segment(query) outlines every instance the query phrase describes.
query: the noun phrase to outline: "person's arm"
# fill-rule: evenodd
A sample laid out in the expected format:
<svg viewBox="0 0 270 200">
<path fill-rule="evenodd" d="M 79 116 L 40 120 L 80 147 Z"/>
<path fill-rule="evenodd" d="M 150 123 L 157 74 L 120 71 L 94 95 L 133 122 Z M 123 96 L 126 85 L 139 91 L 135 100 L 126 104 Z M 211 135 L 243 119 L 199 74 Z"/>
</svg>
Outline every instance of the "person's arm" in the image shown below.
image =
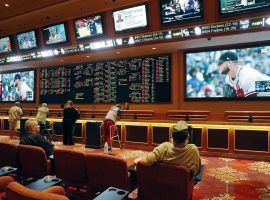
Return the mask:
<svg viewBox="0 0 270 200">
<path fill-rule="evenodd" d="M 37 138 L 38 145 L 45 150 L 47 156 L 49 156 L 53 154 L 53 149 L 54 145 L 46 140 L 44 137 L 38 134 L 37 134 L 36 138 Z"/>
<path fill-rule="evenodd" d="M 139 162 L 145 165 L 150 166 L 155 163 L 159 161 L 161 161 L 161 156 L 163 153 L 164 149 L 166 145 L 166 143 L 164 143 L 160 144 L 157 148 L 156 146 L 153 151 L 146 154 L 144 157 L 135 159 L 134 162 L 136 165 Z"/>
</svg>

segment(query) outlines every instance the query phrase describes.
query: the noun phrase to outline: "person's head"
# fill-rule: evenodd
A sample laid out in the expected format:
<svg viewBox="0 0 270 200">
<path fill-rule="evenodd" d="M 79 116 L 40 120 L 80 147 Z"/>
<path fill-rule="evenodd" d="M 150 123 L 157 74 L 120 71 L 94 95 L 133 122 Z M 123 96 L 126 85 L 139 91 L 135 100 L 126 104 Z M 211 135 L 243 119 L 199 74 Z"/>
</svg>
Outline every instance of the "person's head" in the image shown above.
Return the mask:
<svg viewBox="0 0 270 200">
<path fill-rule="evenodd" d="M 47 108 L 47 104 L 46 103 L 42 103 L 42 105 L 40 106 Z"/>
<path fill-rule="evenodd" d="M 50 34 L 54 37 L 56 34 L 56 29 L 55 28 L 51 28 L 50 30 Z"/>
<path fill-rule="evenodd" d="M 218 64 L 218 66 L 221 74 L 228 74 L 230 71 L 231 70 L 235 68 L 236 70 L 238 63 L 238 57 L 236 53 L 231 51 L 228 51 L 224 53 L 219 57 Z"/>
<path fill-rule="evenodd" d="M 14 86 L 17 87 L 18 87 L 18 86 L 21 81 L 21 75 L 19 74 L 15 74 L 14 79 Z"/>
<path fill-rule="evenodd" d="M 121 105 L 120 104 L 116 104 L 115 107 L 117 107 L 121 109 Z"/>
<path fill-rule="evenodd" d="M 174 126 L 173 127 L 172 136 L 174 144 L 182 145 L 186 145 L 188 143 L 189 139 L 189 128 L 186 122 L 184 121 L 178 121 L 176 125 Z"/>
<path fill-rule="evenodd" d="M 40 127 L 37 121 L 33 119 L 30 119 L 26 121 L 25 124 L 25 132 L 28 134 L 39 134 L 40 132 Z"/>
<path fill-rule="evenodd" d="M 124 106 L 124 110 L 129 110 L 129 103 L 127 102 L 125 102 Z"/>
<path fill-rule="evenodd" d="M 119 12 L 118 16 L 118 20 L 121 20 L 122 18 L 122 16 Z"/>
<path fill-rule="evenodd" d="M 66 103 L 64 108 L 69 108 L 73 107 L 73 102 L 70 100 L 69 99 Z"/>
<path fill-rule="evenodd" d="M 19 107 L 21 107 L 21 106 L 20 102 L 15 102 L 15 105 Z"/>
</svg>

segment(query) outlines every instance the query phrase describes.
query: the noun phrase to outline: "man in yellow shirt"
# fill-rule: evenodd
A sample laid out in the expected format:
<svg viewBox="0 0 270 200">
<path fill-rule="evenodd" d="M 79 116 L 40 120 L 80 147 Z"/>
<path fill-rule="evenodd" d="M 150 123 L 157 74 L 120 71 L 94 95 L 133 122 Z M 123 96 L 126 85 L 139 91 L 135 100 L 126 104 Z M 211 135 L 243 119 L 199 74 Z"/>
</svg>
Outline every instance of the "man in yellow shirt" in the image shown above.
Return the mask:
<svg viewBox="0 0 270 200">
<path fill-rule="evenodd" d="M 200 172 L 201 164 L 201 160 L 199 154 L 198 148 L 193 144 L 188 144 L 190 132 L 187 123 L 183 121 L 179 121 L 173 128 L 172 137 L 173 138 L 172 142 L 165 142 L 161 144 L 157 147 L 151 152 L 147 153 L 144 157 L 136 159 L 134 163 L 140 162 L 144 164 L 149 166 L 157 162 L 165 162 L 175 164 L 183 165 L 190 169 L 194 177 Z"/>
</svg>

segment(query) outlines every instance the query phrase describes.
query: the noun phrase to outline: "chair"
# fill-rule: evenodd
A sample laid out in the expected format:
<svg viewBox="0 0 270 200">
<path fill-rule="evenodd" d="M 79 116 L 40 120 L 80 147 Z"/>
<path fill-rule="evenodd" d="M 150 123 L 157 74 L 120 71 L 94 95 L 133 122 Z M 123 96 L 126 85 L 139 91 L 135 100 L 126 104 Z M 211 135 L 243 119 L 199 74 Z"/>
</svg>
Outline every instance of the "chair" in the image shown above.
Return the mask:
<svg viewBox="0 0 270 200">
<path fill-rule="evenodd" d="M 6 189 L 6 195 L 8 200 L 67 200 L 69 199 L 65 196 L 65 192 L 63 188 L 59 186 L 54 186 L 42 191 L 36 191 L 25 187 L 17 182 L 13 182 L 9 184 L 8 185 Z"/>
<path fill-rule="evenodd" d="M 13 144 L 5 143 L 0 143 L 0 168 L 5 166 L 9 166 L 13 167 L 18 168 L 18 161 L 17 150 L 17 146 Z"/>
<path fill-rule="evenodd" d="M 177 165 L 165 163 L 157 163 L 151 166 L 147 166 L 140 163 L 138 163 L 137 168 L 138 193 L 139 199 L 148 200 L 188 200 L 192 199 L 192 195 L 194 186 L 194 179 L 190 175 L 190 170 L 186 167 L 182 165 Z"/>
<path fill-rule="evenodd" d="M 78 152 L 67 150 L 56 149 L 54 152 L 54 156 L 56 175 L 57 177 L 63 179 L 64 184 L 68 186 L 74 186 L 78 188 L 85 186 L 87 186 L 87 176 L 85 160 L 85 154 Z"/>
<path fill-rule="evenodd" d="M 1 199 L 5 196 L 5 192 L 6 188 L 9 183 L 14 181 L 14 179 L 12 177 L 8 176 L 4 176 L 0 177 L 0 199 Z"/>
<path fill-rule="evenodd" d="M 88 177 L 88 181 L 89 189 L 93 191 L 94 193 L 103 191 L 109 187 L 111 187 L 110 186 L 119 188 L 130 191 L 131 187 L 131 179 L 130 174 L 128 171 L 128 169 L 126 161 L 118 157 L 109 155 L 97 154 L 90 154 L 86 156 L 86 165 Z"/>
<path fill-rule="evenodd" d="M 42 178 L 47 175 L 50 174 L 51 170 L 51 162 L 47 157 L 45 151 L 40 147 L 28 145 L 19 145 L 18 148 L 19 159 L 21 167 L 23 172 L 24 180 L 29 177 L 37 179 Z"/>
</svg>

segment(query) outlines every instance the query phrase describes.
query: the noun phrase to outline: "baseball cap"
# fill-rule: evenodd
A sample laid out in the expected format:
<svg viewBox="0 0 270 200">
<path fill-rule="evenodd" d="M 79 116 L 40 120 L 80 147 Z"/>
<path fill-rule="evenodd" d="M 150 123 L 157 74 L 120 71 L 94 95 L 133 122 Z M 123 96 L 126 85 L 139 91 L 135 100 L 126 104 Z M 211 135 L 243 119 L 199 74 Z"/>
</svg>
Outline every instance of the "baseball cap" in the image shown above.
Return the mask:
<svg viewBox="0 0 270 200">
<path fill-rule="evenodd" d="M 19 79 L 21 79 L 21 75 L 19 74 L 15 74 L 14 79 L 14 80 Z"/>
<path fill-rule="evenodd" d="M 231 51 L 228 51 L 224 53 L 220 56 L 218 61 L 221 62 L 230 61 L 228 60 L 233 61 L 238 61 L 238 57 L 236 53 Z"/>
<path fill-rule="evenodd" d="M 186 122 L 184 121 L 178 121 L 176 125 L 174 126 L 173 127 L 173 132 L 178 132 L 183 130 L 187 130 L 188 128 L 188 126 Z"/>
</svg>

